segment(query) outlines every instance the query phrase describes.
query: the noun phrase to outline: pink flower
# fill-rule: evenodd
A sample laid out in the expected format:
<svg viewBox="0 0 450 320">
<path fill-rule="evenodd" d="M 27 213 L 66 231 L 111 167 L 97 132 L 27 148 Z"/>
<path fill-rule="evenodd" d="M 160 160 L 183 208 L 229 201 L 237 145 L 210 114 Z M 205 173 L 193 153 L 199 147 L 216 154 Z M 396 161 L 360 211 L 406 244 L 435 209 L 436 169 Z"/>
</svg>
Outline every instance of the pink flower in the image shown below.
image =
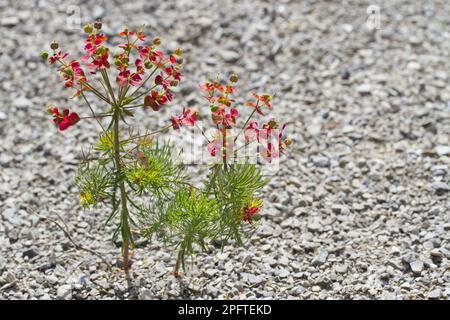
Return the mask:
<svg viewBox="0 0 450 320">
<path fill-rule="evenodd" d="M 259 142 L 259 136 L 258 138 L 259 133 L 258 124 L 257 122 L 251 122 L 244 131 L 244 134 L 246 142 L 249 143 L 253 142 L 256 138 Z"/>
<path fill-rule="evenodd" d="M 128 80 L 128 79 L 130 75 L 130 71 L 129 70 L 125 70 L 121 72 L 117 75 L 116 81 L 120 87 L 123 87 L 127 85 L 129 81 Z"/>
<path fill-rule="evenodd" d="M 197 120 L 197 113 L 191 109 L 188 109 L 183 112 L 183 124 L 193 127 L 195 124 Z"/>
<path fill-rule="evenodd" d="M 211 156 L 215 157 L 218 151 L 219 152 L 220 152 L 222 147 L 222 142 L 219 140 L 221 139 L 214 139 L 214 140 L 208 143 L 207 147 L 209 152 L 210 152 Z"/>
<path fill-rule="evenodd" d="M 223 124 L 227 127 L 231 127 L 235 125 L 236 125 L 236 117 L 238 116 L 238 112 L 237 109 L 233 108 L 232 107 L 229 114 L 225 114 L 224 121 L 223 119 Z"/>
<path fill-rule="evenodd" d="M 175 115 L 171 117 L 171 120 L 173 128 L 177 130 L 183 125 L 192 126 L 194 126 L 197 120 L 197 113 L 194 111 L 190 109 L 183 109 L 183 114 L 179 115 Z"/>
<path fill-rule="evenodd" d="M 268 162 L 271 163 L 273 159 L 277 158 L 279 157 L 279 153 L 275 145 L 269 142 L 268 144 L 267 142 L 267 147 L 262 146 L 261 148 L 260 146 L 260 153 L 263 158 Z"/>
</svg>

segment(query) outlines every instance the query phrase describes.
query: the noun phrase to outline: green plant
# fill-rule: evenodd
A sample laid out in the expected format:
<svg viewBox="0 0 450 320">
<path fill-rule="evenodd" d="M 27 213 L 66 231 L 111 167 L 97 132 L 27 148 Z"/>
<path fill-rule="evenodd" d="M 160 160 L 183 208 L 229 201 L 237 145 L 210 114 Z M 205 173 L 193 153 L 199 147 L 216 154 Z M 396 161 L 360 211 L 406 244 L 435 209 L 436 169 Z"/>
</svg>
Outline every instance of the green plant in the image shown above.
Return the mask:
<svg viewBox="0 0 450 320">
<path fill-rule="evenodd" d="M 103 205 L 113 207 L 106 219 L 106 223 L 115 223 L 116 227 L 112 236 L 113 240 L 121 238 L 124 267 L 127 272 L 130 266 L 129 252 L 135 245 L 134 240 L 137 234 L 144 237 L 157 237 L 178 249 L 174 272 L 177 276 L 180 266 L 185 266 L 185 258 L 198 250 L 205 249 L 213 241 L 219 241 L 224 245 L 231 241 L 240 244 L 254 231 L 253 221 L 260 220 L 257 214 L 262 206 L 261 191 L 266 182 L 260 169 L 246 160 L 238 164 L 236 143 L 241 132 L 245 134 L 244 147 L 254 142 L 267 141 L 266 145 L 261 147 L 261 156 L 270 163 L 291 141 L 283 138 L 283 130 L 277 131 L 278 125 L 273 119 L 259 129 L 256 122 L 249 122 L 255 113 L 262 114 L 261 105 L 270 109 L 271 95 L 254 95 L 257 101 L 246 104 L 254 109 L 238 133 L 234 135 L 228 130 L 237 125 L 238 110 L 230 107 L 234 101 L 229 97 L 236 92 L 234 86 L 238 80 L 236 75 L 231 76 L 229 84 L 221 85 L 218 81 L 205 83 L 201 86 L 206 92 L 217 134 L 211 140 L 202 132 L 208 143 L 208 149 L 215 160 L 210 168 L 210 173 L 201 186 L 193 186 L 172 144 L 156 139 L 158 135 L 173 129 L 177 130 L 184 126 L 195 126 L 198 114 L 190 109 L 183 109 L 182 113 L 172 117 L 167 125 L 152 131 L 139 132 L 126 120 L 134 116 L 136 108 L 147 108 L 158 111 L 172 100 L 172 91 L 181 79 L 182 50 L 178 49 L 167 57 L 157 49 L 161 39 L 154 38 L 151 45 L 144 45 L 145 37 L 142 31 L 132 32 L 126 28 L 118 34 L 126 41 L 119 46 L 120 51 L 111 58 L 109 49 L 105 44 L 107 37 L 101 33 L 101 22 L 83 27 L 88 36 L 85 42 L 86 55 L 81 59 L 90 71 L 88 78 L 80 62 L 75 60 L 67 61 L 68 54 L 58 50 L 59 46 L 55 41 L 51 45 L 52 52 L 44 52 L 40 55 L 52 64 L 58 63 L 66 87 L 75 89 L 75 97 L 82 98 L 91 114 L 82 118 L 75 112 L 50 106 L 47 111 L 53 116 L 53 122 L 62 132 L 83 120 L 95 120 L 101 129 L 97 141 L 81 161 L 76 177 L 76 183 L 80 190 L 81 203 L 87 207 Z M 95 96 L 106 106 L 101 110 L 94 110 L 88 98 L 88 93 Z M 272 133 L 276 132 L 277 144 L 268 141 Z M 112 77 L 113 64 L 117 70 L 117 75 Z"/>
</svg>

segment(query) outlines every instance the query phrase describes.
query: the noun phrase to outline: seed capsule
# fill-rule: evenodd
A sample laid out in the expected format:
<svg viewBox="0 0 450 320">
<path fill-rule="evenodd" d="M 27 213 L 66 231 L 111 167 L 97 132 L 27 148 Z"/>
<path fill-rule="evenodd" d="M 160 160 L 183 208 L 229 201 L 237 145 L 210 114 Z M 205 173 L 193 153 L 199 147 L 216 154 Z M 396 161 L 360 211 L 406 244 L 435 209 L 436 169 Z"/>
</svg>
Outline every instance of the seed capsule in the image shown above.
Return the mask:
<svg viewBox="0 0 450 320">
<path fill-rule="evenodd" d="M 157 46 L 161 44 L 161 39 L 157 37 L 155 37 L 152 42 L 153 44 Z"/>
<path fill-rule="evenodd" d="M 43 50 L 40 54 L 40 57 L 45 60 L 47 59 L 49 55 L 48 52 L 44 51 Z"/>
<path fill-rule="evenodd" d="M 84 29 L 84 32 L 90 34 L 93 32 L 93 25 L 89 23 L 90 24 L 86 24 L 83 29 Z"/>
<path fill-rule="evenodd" d="M 183 52 L 182 48 L 176 48 L 174 52 L 174 54 L 178 56 L 182 56 Z"/>
<path fill-rule="evenodd" d="M 59 44 L 55 41 L 53 41 L 50 46 L 51 49 L 54 50 L 58 49 L 59 48 Z"/>
<path fill-rule="evenodd" d="M 234 72 L 230 77 L 230 82 L 235 83 L 239 82 L 238 81 L 238 77 Z"/>
<path fill-rule="evenodd" d="M 100 20 L 97 20 L 94 24 L 94 28 L 98 30 L 100 30 L 102 28 L 102 24 Z"/>
</svg>

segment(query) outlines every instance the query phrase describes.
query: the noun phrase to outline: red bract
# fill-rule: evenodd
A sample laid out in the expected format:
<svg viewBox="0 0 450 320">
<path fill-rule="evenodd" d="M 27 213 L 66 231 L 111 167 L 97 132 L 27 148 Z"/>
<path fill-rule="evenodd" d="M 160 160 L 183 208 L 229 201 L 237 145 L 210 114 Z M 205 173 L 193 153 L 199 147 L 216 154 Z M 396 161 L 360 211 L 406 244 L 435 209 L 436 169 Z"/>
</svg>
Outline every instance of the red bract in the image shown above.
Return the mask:
<svg viewBox="0 0 450 320">
<path fill-rule="evenodd" d="M 109 59 L 109 49 L 101 45 L 105 41 L 109 38 L 103 34 L 90 34 L 85 43 L 85 47 L 86 55 L 80 59 L 85 62 L 88 68 L 97 70 L 111 67 L 110 66 Z M 92 59 L 89 63 L 89 59 Z"/>
<path fill-rule="evenodd" d="M 76 123 L 80 121 L 80 119 L 77 113 L 73 112 L 71 113 L 68 109 L 64 109 L 61 113 L 59 111 L 56 107 L 51 110 L 54 118 L 53 120 L 53 124 L 54 122 L 62 132 L 71 126 L 75 125 Z"/>
<path fill-rule="evenodd" d="M 183 114 L 179 115 L 175 115 L 171 117 L 171 120 L 173 128 L 177 130 L 178 129 L 183 125 L 192 126 L 194 126 L 197 120 L 197 113 L 194 111 L 190 109 L 183 109 Z"/>
<path fill-rule="evenodd" d="M 231 127 L 236 125 L 236 119 L 238 115 L 238 113 L 237 109 L 233 108 L 232 107 L 229 114 L 225 114 L 224 120 L 223 121 L 223 125 L 225 125 L 227 127 Z"/>
<path fill-rule="evenodd" d="M 255 94 L 257 93 L 252 93 L 256 100 L 256 102 L 251 102 L 251 101 L 246 103 L 247 106 L 255 108 L 255 110 L 258 114 L 263 115 L 264 115 L 261 108 L 263 103 L 268 109 L 272 109 L 272 107 L 269 102 L 272 100 L 272 96 L 267 94 L 261 95 Z"/>
<path fill-rule="evenodd" d="M 75 60 L 73 60 L 68 63 L 69 64 L 65 64 L 59 68 L 59 70 L 63 76 L 63 78 L 65 82 L 66 87 L 71 87 L 75 84 L 82 84 L 87 81 L 85 74 L 81 67 L 79 62 Z"/>
<path fill-rule="evenodd" d="M 209 151 L 211 156 L 215 157 L 217 153 L 221 151 L 222 146 L 222 142 L 221 142 L 220 138 L 217 138 L 210 142 L 209 142 L 207 146 L 208 150 Z"/>
<path fill-rule="evenodd" d="M 62 54 L 62 52 L 60 51 L 57 52 L 56 50 L 52 53 L 54 54 L 50 57 L 49 58 L 49 62 L 50 64 L 54 64 L 55 62 L 60 61 L 66 58 L 69 54 L 67 53 Z"/>
<path fill-rule="evenodd" d="M 250 143 L 254 141 L 256 138 L 259 142 L 259 136 L 258 138 L 259 133 L 258 124 L 257 122 L 251 122 L 244 131 L 244 135 L 246 142 L 246 143 Z"/>
<path fill-rule="evenodd" d="M 244 213 L 243 220 L 248 222 L 249 224 L 253 224 L 252 217 L 260 211 L 260 208 L 255 206 L 250 206 L 252 207 L 246 206 L 244 208 Z"/>
<path fill-rule="evenodd" d="M 263 158 L 268 162 L 271 163 L 273 160 L 274 159 L 279 157 L 279 151 L 275 146 L 274 144 L 269 142 L 265 148 L 265 146 L 261 146 L 260 149 L 260 153 Z"/>
</svg>

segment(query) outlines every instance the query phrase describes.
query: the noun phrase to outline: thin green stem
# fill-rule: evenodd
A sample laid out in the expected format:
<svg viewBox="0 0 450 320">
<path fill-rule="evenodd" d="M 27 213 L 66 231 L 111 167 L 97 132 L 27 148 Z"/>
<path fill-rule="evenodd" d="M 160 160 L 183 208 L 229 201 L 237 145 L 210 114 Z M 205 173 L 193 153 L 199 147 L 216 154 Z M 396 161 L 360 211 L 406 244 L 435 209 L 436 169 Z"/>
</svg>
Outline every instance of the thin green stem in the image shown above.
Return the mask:
<svg viewBox="0 0 450 320">
<path fill-rule="evenodd" d="M 94 118 L 100 126 L 105 135 L 106 136 L 107 136 L 110 141 L 111 142 L 112 142 L 110 136 L 108 135 L 106 130 L 96 115 L 91 105 L 87 99 L 84 93 L 82 91 L 81 94 L 83 98 L 88 106 Z"/>
<path fill-rule="evenodd" d="M 121 198 L 121 213 L 120 217 L 122 233 L 122 251 L 124 267 L 126 273 L 128 274 L 129 266 L 130 266 L 129 259 L 129 251 L 130 241 L 132 244 L 132 235 L 130 230 L 129 219 L 129 214 L 127 206 L 127 195 L 125 187 L 125 183 L 122 177 L 122 160 L 120 154 L 120 125 L 119 108 L 116 104 L 114 111 L 114 119 L 113 117 L 114 125 L 113 129 L 114 131 L 114 157 L 115 161 L 116 177 L 119 181 L 119 185 Z"/>
</svg>

